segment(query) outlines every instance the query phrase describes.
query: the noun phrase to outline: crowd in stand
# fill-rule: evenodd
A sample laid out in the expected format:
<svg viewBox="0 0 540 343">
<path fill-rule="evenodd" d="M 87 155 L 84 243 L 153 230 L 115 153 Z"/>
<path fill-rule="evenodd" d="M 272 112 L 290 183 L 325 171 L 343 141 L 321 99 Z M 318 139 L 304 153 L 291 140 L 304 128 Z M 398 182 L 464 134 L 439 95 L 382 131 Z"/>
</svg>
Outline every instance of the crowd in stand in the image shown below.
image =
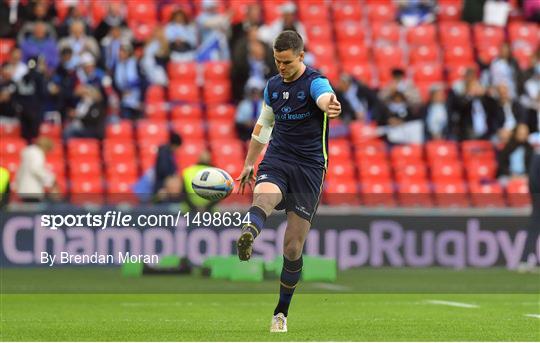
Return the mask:
<svg viewBox="0 0 540 343">
<path fill-rule="evenodd" d="M 306 64 L 316 64 L 315 57 L 310 53 L 308 35 L 297 15 L 295 3 L 286 3 L 281 8 L 281 17 L 273 22 L 265 23 L 259 3 L 249 5 L 243 21 L 231 24 L 232 12 L 219 10 L 219 1 L 202 0 L 198 13 L 179 5 L 162 26 L 158 25 L 147 40 L 141 42 L 127 24 L 126 9 L 122 2 L 104 3 L 106 14 L 100 22 L 91 22 L 91 17 L 83 15 L 76 6 L 70 7 L 65 18 L 60 22 L 54 2 L 45 0 L 26 1 L 0 0 L 0 37 L 16 39 L 17 43 L 2 66 L 0 77 L 0 117 L 2 121 L 19 120 L 23 137 L 30 143 L 38 137 L 41 123 L 45 120 L 56 120 L 62 123 L 64 140 L 76 137 L 103 139 L 106 125 L 121 118 L 135 120 L 144 116 L 144 95 L 148 85 L 168 86 L 167 64 L 173 62 L 227 60 L 231 62 L 231 78 L 232 99 L 237 109 L 236 124 L 239 139 L 247 140 L 259 112 L 262 93 L 267 79 L 276 73 L 271 46 L 273 38 L 284 29 L 296 30 L 304 37 L 307 49 Z M 352 120 L 375 123 L 380 127 L 395 127 L 417 120 L 423 124 L 425 139 L 447 139 L 452 140 L 485 139 L 493 141 L 499 149 L 499 175 L 524 175 L 534 144 L 539 144 L 540 82 L 540 51 L 534 55 L 528 69 L 521 69 L 513 56 L 507 44 L 500 48 L 500 55 L 487 65 L 479 64 L 478 69 L 468 69 L 461 79 L 450 85 L 433 85 L 425 100 L 404 70 L 395 68 L 389 82 L 375 89 L 347 74 L 340 75 L 338 80 L 332 80 L 343 109 L 342 118 L 345 124 Z M 405 25 L 434 21 L 435 1 L 418 1 L 417 8 L 398 2 L 401 7 L 399 20 Z M 530 2 L 525 1 L 524 8 L 533 20 L 539 11 L 528 7 Z M 159 8 L 172 1 L 158 0 L 155 5 Z"/>
</svg>

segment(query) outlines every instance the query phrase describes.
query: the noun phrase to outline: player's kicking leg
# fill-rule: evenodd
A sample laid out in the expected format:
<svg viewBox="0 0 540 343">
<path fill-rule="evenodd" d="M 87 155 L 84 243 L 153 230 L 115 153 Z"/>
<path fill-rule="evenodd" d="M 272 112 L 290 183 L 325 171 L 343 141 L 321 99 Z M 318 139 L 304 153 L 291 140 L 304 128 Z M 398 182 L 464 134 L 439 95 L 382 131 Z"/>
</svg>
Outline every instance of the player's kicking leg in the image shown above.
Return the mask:
<svg viewBox="0 0 540 343">
<path fill-rule="evenodd" d="M 281 192 L 278 186 L 272 183 L 266 182 L 258 183 L 254 190 L 253 202 L 252 206 L 249 210 L 249 222 L 243 225 L 240 236 L 237 242 L 237 247 L 239 259 L 242 261 L 246 261 L 250 259 L 252 255 L 253 245 L 255 239 L 260 233 L 263 227 L 267 217 L 277 205 L 281 202 L 282 196 Z"/>
<path fill-rule="evenodd" d="M 280 294 L 278 303 L 274 311 L 270 331 L 273 332 L 287 332 L 287 320 L 288 312 L 294 291 L 300 278 L 303 264 L 302 255 L 303 246 L 311 224 L 308 220 L 302 218 L 293 212 L 288 212 L 287 217 L 287 226 L 284 238 L 284 262 L 280 279 Z"/>
</svg>

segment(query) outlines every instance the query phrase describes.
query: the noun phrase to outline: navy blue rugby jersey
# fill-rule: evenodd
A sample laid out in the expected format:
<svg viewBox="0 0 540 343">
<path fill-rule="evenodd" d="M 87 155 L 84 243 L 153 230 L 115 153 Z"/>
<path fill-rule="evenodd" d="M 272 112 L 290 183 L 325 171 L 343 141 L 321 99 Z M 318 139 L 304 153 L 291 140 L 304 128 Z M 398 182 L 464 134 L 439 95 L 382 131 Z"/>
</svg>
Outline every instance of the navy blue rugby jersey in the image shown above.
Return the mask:
<svg viewBox="0 0 540 343">
<path fill-rule="evenodd" d="M 284 82 L 280 75 L 276 75 L 269 80 L 264 91 L 264 102 L 272 108 L 275 118 L 275 122 L 270 142 L 265 157 L 269 159 L 274 158 L 292 163 L 298 163 L 326 168 L 328 153 L 328 116 L 317 106 L 316 101 L 319 96 L 328 92 L 334 93 L 327 79 L 311 67 L 306 67 L 304 73 L 296 80 L 292 82 Z"/>
</svg>

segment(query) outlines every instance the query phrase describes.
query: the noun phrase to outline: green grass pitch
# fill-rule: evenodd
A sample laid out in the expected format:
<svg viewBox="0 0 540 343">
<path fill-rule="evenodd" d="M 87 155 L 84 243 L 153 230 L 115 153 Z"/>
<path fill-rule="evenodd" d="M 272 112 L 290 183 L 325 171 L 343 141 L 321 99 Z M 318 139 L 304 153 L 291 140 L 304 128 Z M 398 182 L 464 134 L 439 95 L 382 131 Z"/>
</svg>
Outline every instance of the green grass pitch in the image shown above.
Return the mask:
<svg viewBox="0 0 540 343">
<path fill-rule="evenodd" d="M 206 279 L 199 277 L 153 276 L 131 279 L 120 278 L 118 269 L 6 269 L 2 269 L 1 321 L 0 334 L 3 341 L 273 341 L 540 341 L 540 318 L 526 315 L 540 315 L 539 275 L 519 275 L 497 269 L 453 271 L 444 269 L 362 269 L 340 273 L 337 284 L 302 283 L 292 302 L 289 317 L 289 332 L 285 334 L 269 334 L 271 314 L 277 299 L 275 279 L 259 283 L 237 283 Z M 498 282 L 499 289 L 490 289 L 486 286 Z M 402 280 L 402 287 L 395 287 Z"/>
</svg>

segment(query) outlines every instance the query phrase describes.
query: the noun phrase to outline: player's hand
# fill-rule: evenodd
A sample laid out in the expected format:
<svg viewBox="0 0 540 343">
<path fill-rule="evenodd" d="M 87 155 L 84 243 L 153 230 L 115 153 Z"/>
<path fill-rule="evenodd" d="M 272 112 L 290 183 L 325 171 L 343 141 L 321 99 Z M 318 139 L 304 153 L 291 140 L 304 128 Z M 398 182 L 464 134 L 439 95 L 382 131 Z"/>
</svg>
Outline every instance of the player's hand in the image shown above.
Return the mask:
<svg viewBox="0 0 540 343">
<path fill-rule="evenodd" d="M 326 111 L 329 117 L 330 118 L 334 118 L 340 115 L 341 113 L 341 104 L 337 100 L 334 94 L 332 94 L 329 101 L 328 110 Z"/>
<path fill-rule="evenodd" d="M 253 184 L 255 180 L 254 170 L 254 166 L 244 166 L 244 167 L 240 175 L 236 180 L 236 181 L 240 181 L 240 186 L 238 192 L 240 194 L 244 194 L 244 191 L 246 184 L 253 190 Z"/>
</svg>

